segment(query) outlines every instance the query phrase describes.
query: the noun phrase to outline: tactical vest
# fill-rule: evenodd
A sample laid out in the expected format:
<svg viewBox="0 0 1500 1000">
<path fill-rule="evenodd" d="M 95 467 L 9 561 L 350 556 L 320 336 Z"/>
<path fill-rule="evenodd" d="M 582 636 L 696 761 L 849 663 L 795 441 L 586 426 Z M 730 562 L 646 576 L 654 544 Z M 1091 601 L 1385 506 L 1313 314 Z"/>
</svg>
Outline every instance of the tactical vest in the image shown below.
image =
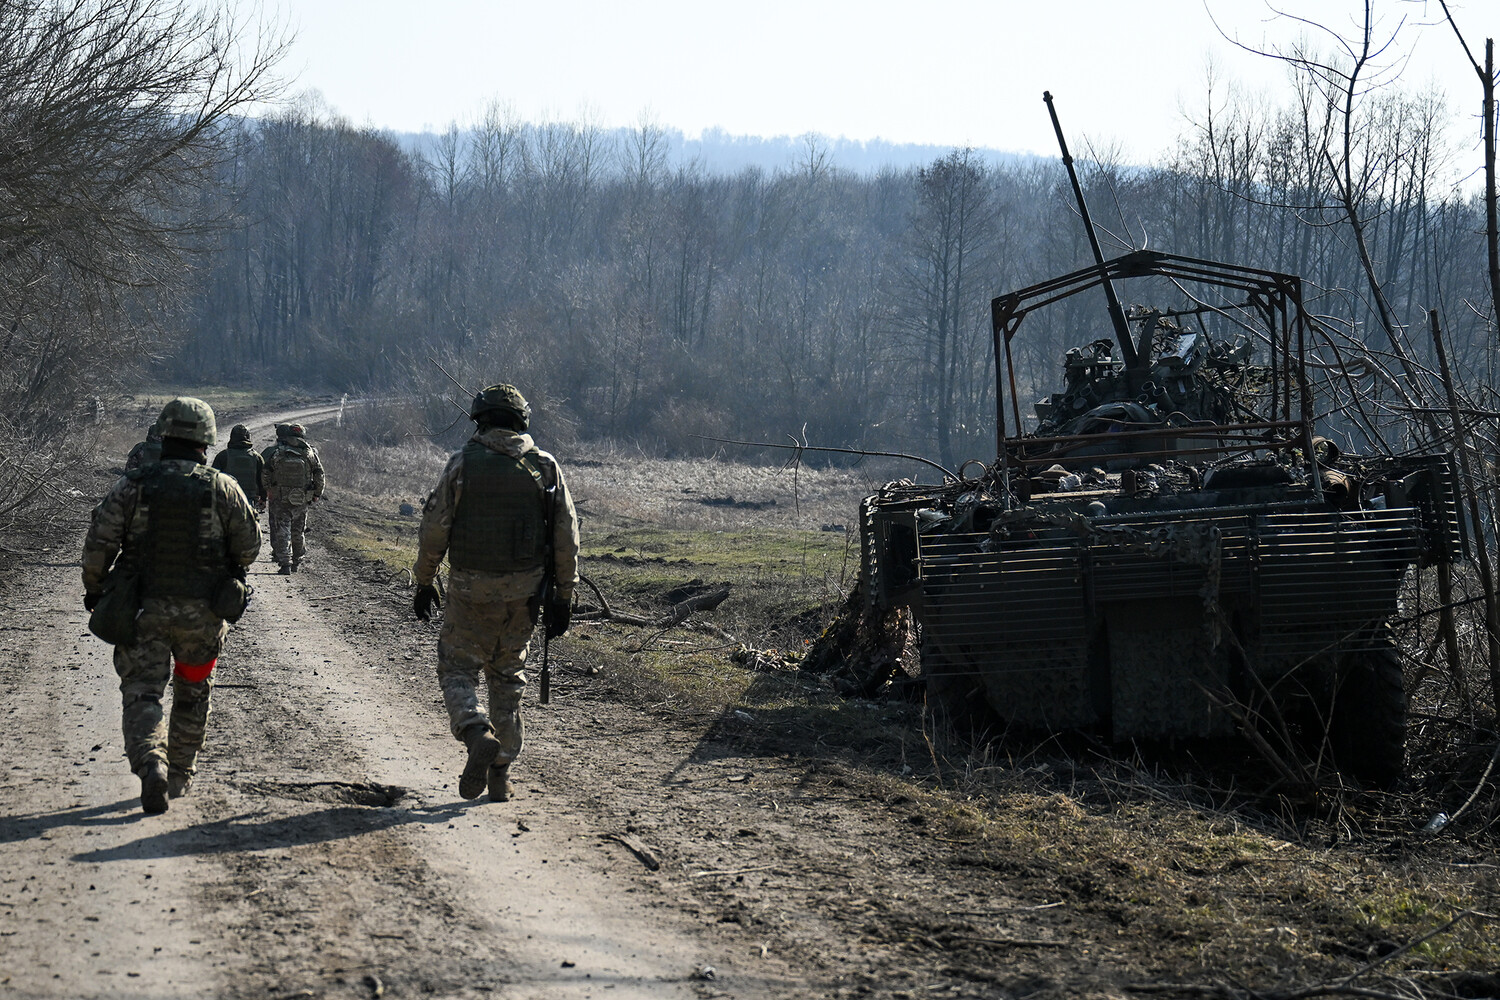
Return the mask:
<svg viewBox="0 0 1500 1000">
<path fill-rule="evenodd" d="M 304 491 L 310 488 L 312 482 L 311 463 L 306 453 L 283 447 L 278 447 L 272 472 L 272 485 L 279 489 Z"/>
<path fill-rule="evenodd" d="M 224 450 L 224 471 L 235 478 L 248 498 L 254 498 L 258 493 L 257 474 L 258 456 L 252 449 L 230 446 Z"/>
<path fill-rule="evenodd" d="M 533 451 L 519 458 L 490 450 L 478 442 L 470 442 L 462 452 L 463 483 L 450 532 L 448 558 L 452 568 L 497 573 L 521 572 L 542 567 L 547 549 L 546 528 L 546 489 L 538 453 Z"/>
<path fill-rule="evenodd" d="M 136 517 L 146 517 L 146 529 L 141 550 L 134 561 L 142 573 L 142 597 L 186 597 L 208 599 L 229 566 L 222 538 L 213 536 L 210 525 L 214 514 L 213 470 L 201 465 L 186 474 L 158 464 L 140 479 L 141 493 Z"/>
</svg>

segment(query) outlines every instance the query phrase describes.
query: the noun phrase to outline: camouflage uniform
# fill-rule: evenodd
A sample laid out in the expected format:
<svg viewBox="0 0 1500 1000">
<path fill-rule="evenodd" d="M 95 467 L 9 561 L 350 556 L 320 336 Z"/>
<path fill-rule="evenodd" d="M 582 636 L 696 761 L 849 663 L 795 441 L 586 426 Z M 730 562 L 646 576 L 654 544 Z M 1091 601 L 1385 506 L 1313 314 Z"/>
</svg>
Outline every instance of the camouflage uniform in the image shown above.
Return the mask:
<svg viewBox="0 0 1500 1000">
<path fill-rule="evenodd" d="M 214 667 L 229 626 L 210 610 L 211 589 L 190 595 L 153 596 L 147 586 L 137 621 L 135 642 L 114 647 L 114 666 L 120 678 L 125 749 L 133 771 L 137 772 L 163 760 L 175 774 L 192 776 L 211 706 Z M 140 500 L 152 477 L 189 476 L 200 470 L 209 477 L 212 505 L 205 508 L 198 527 L 200 560 L 212 552 L 214 565 L 199 564 L 203 571 L 228 573 L 251 565 L 259 551 L 261 539 L 255 513 L 235 480 L 191 460 L 171 458 L 120 478 L 94 511 L 83 549 L 82 578 L 87 595 L 98 595 L 112 565 L 150 566 L 150 508 Z M 164 726 L 161 700 L 170 676 L 174 690 L 170 723 Z"/>
<path fill-rule="evenodd" d="M 438 645 L 438 676 L 454 737 L 464 742 L 466 731 L 476 726 L 492 727 L 502 747 L 496 764 L 507 764 L 519 754 L 523 739 L 520 704 L 527 678 L 524 670 L 527 648 L 535 622 L 533 607 L 543 581 L 544 567 L 506 574 L 454 567 L 449 574 L 446 611 Z M 552 456 L 537 449 L 530 435 L 498 427 L 477 430 L 470 443 L 513 458 L 529 455 L 539 469 L 545 485 L 555 487 L 555 513 L 551 540 L 557 600 L 569 604 L 578 580 L 579 533 L 574 505 L 560 470 Z M 414 576 L 418 586 L 431 586 L 450 544 L 454 520 L 464 488 L 464 450 L 452 455 L 438 484 L 424 504 Z M 488 684 L 488 714 L 478 705 L 477 686 L 482 673 Z"/>
<path fill-rule="evenodd" d="M 323 495 L 324 488 L 324 470 L 316 450 L 299 433 L 281 433 L 276 444 L 262 453 L 269 500 L 269 528 L 273 560 L 285 570 L 297 568 L 304 556 L 307 518 L 309 506 Z M 278 469 L 288 462 L 299 458 L 306 462 L 308 473 L 301 486 L 293 484 L 278 484 Z"/>
<path fill-rule="evenodd" d="M 265 464 L 260 453 L 252 447 L 249 431 L 244 425 L 237 425 L 232 431 L 229 445 L 213 457 L 212 464 L 213 469 L 233 475 L 246 496 L 258 507 L 264 507 L 267 499 Z"/>
</svg>

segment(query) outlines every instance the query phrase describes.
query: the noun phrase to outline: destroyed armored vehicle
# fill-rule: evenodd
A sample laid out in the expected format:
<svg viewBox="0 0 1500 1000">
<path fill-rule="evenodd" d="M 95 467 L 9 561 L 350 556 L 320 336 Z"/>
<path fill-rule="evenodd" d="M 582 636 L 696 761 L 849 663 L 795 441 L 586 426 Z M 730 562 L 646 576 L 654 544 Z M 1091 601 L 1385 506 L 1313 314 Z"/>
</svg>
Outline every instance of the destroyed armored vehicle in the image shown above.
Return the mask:
<svg viewBox="0 0 1500 1000">
<path fill-rule="evenodd" d="M 1321 436 L 1305 364 L 1311 328 L 1297 276 L 1142 250 L 993 299 L 998 448 L 988 467 L 972 460 L 941 486 L 890 483 L 861 505 L 862 587 L 868 621 L 906 609 L 916 622 L 927 698 L 954 717 L 1012 730 L 1092 730 L 1114 740 L 1217 737 L 1250 730 L 1266 752 L 1305 750 L 1370 784 L 1390 785 L 1402 772 L 1406 706 L 1401 666 L 1388 629 L 1408 567 L 1453 561 L 1464 547 L 1451 461 L 1446 454 L 1362 459 L 1335 447 L 1340 414 L 1326 415 L 1328 438 Z M 1081 295 L 1104 290 L 1113 331 L 1066 352 L 1063 387 L 1023 413 L 1019 387 L 1029 385 L 1016 360 L 1039 355 L 1024 333 L 1032 317 L 1100 315 Z M 1122 309 L 1114 286 L 1154 306 Z M 1066 326 L 1034 321 L 1038 334 Z"/>
</svg>

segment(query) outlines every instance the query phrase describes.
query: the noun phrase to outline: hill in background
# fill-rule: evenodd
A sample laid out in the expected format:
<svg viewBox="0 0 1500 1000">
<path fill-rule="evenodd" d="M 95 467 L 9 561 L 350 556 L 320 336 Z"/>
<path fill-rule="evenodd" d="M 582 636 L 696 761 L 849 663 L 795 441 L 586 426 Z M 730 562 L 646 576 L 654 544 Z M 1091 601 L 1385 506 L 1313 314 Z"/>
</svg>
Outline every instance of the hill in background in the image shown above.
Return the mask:
<svg viewBox="0 0 1500 1000">
<path fill-rule="evenodd" d="M 668 147 L 668 163 L 675 169 L 697 164 L 710 173 L 731 175 L 751 167 L 769 171 L 788 170 L 806 158 L 810 136 L 777 136 L 767 137 L 730 134 L 716 127 L 690 139 L 680 131 L 668 129 L 663 134 Z M 880 139 L 866 141 L 819 135 L 815 136 L 832 167 L 858 174 L 872 175 L 889 168 L 898 170 L 928 166 L 954 149 L 948 146 L 890 142 Z M 425 157 L 431 153 L 440 136 L 432 132 L 415 133 L 389 133 L 405 149 Z M 982 160 L 993 167 L 1056 159 L 985 148 L 976 150 Z M 616 149 L 623 148 L 632 128 L 601 129 L 604 140 Z"/>
</svg>

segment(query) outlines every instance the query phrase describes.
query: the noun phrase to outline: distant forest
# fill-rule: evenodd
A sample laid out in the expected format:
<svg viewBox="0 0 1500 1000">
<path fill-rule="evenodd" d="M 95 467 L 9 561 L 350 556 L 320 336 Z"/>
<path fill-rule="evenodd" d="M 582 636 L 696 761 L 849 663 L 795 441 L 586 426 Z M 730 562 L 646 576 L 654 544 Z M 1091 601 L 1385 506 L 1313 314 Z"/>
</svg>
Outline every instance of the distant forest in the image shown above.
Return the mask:
<svg viewBox="0 0 1500 1000">
<path fill-rule="evenodd" d="M 493 116 L 475 130 L 441 135 L 424 156 L 404 151 L 394 137 L 301 113 L 241 124 L 204 208 L 227 221 L 194 275 L 184 341 L 164 362 L 175 379 L 233 381 L 267 376 L 354 392 L 442 391 L 444 380 L 424 358 L 434 354 L 472 381 L 511 379 L 582 433 L 689 447 L 689 434 L 784 440 L 792 432 L 820 444 L 935 452 L 946 465 L 993 452 L 994 380 L 988 306 L 991 296 L 1085 265 L 1091 258 L 1065 172 L 1057 160 L 999 164 L 958 148 L 921 167 L 858 172 L 835 168 L 823 139 L 804 138 L 798 161 L 781 170 L 669 167 L 667 135 L 651 125 L 618 134 L 567 123 L 537 125 Z M 1327 141 L 1302 114 L 1263 112 L 1221 102 L 1220 111 L 1154 167 L 1078 161 L 1097 224 L 1116 236 L 1108 256 L 1138 246 L 1303 274 L 1319 312 L 1364 332 L 1374 324 L 1367 281 L 1320 154 Z M 1361 125 L 1359 212 L 1366 244 L 1394 314 L 1420 331 L 1427 308 L 1445 307 L 1466 365 L 1489 365 L 1482 203 L 1452 194 L 1453 163 L 1432 102 L 1391 90 Z M 1082 296 L 1030 334 L 1031 396 L 1051 390 L 1064 350 L 1108 333 L 1103 303 Z"/>
<path fill-rule="evenodd" d="M 232 26 L 174 0 L 101 0 L 101 17 L 82 22 L 39 4 L 0 9 L 10 55 L 0 63 L 0 322 L 0 416 L 14 437 L 47 439 L 153 378 L 189 385 L 264 385 L 426 399 L 428 431 L 451 422 L 454 388 L 427 359 L 435 357 L 468 385 L 511 380 L 532 397 L 552 439 L 600 436 L 673 451 L 704 450 L 700 435 L 915 452 L 955 465 L 993 457 L 995 375 L 988 319 L 992 296 L 1092 262 L 1062 164 L 958 149 L 936 151 L 920 163 L 855 170 L 839 166 L 829 139 L 802 137 L 782 166 L 714 167 L 659 125 L 608 131 L 587 123 L 525 123 L 495 108 L 470 129 L 452 129 L 418 146 L 308 107 L 247 119 L 286 43 L 263 33 L 249 65 L 225 76 Z M 1302 274 L 1315 309 L 1341 336 L 1340 391 L 1433 405 L 1428 369 L 1427 309 L 1440 309 L 1475 404 L 1490 405 L 1493 321 L 1481 198 L 1454 193 L 1482 162 L 1449 103 L 1388 83 L 1344 101 L 1339 82 L 1302 76 L 1280 109 L 1213 92 L 1200 121 L 1150 165 L 1124 164 L 1077 143 L 1078 169 L 1109 256 L 1141 247 Z M 1017 357 L 1030 374 L 1018 394 L 1032 400 L 1058 387 L 1063 352 L 1109 333 L 1103 302 L 1081 295 L 1029 322 Z"/>
</svg>

